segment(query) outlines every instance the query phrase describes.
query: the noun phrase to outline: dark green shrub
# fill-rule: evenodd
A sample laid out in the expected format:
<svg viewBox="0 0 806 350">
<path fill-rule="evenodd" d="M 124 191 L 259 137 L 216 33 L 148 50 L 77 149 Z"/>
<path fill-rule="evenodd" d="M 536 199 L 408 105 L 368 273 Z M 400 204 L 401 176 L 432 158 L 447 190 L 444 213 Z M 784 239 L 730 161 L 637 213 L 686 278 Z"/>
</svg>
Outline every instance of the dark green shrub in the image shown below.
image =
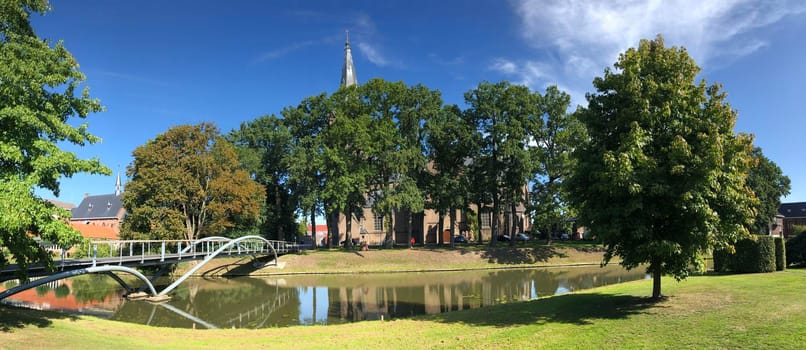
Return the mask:
<svg viewBox="0 0 806 350">
<path fill-rule="evenodd" d="M 740 273 L 774 272 L 776 268 L 776 259 L 775 244 L 773 238 L 768 236 L 754 236 L 739 241 L 734 244 L 735 253 L 731 254 L 725 251 L 719 251 L 715 252 L 714 257 L 715 271 L 722 272 L 728 271 Z M 719 269 L 716 268 L 719 264 Z"/>
<path fill-rule="evenodd" d="M 736 242 L 734 246 L 735 252 L 731 259 L 729 269 L 734 272 L 746 273 L 753 272 L 757 272 L 754 268 L 758 264 L 756 262 L 759 258 L 757 243 L 754 239 L 743 239 Z"/>
<path fill-rule="evenodd" d="M 715 250 L 713 253 L 713 266 L 715 272 L 727 272 L 730 264 L 730 260 L 732 255 L 728 250 L 720 249 L 722 250 Z"/>
<path fill-rule="evenodd" d="M 776 252 L 774 238 L 770 236 L 757 236 L 759 258 L 757 262 L 757 268 L 755 272 L 774 272 L 776 269 Z"/>
<path fill-rule="evenodd" d="M 806 232 L 802 232 L 794 237 L 787 240 L 785 245 L 786 247 L 786 260 L 788 265 L 806 265 Z"/>
<path fill-rule="evenodd" d="M 782 237 L 774 237 L 775 251 L 775 263 L 777 271 L 782 271 L 786 269 L 786 249 L 784 241 Z"/>
<path fill-rule="evenodd" d="M 112 245 L 106 244 L 91 244 L 89 240 L 86 240 L 77 246 L 73 254 L 73 257 L 78 258 L 91 258 L 95 254 L 96 257 L 106 257 L 115 256 L 112 254 L 118 254 L 113 249 Z"/>
</svg>

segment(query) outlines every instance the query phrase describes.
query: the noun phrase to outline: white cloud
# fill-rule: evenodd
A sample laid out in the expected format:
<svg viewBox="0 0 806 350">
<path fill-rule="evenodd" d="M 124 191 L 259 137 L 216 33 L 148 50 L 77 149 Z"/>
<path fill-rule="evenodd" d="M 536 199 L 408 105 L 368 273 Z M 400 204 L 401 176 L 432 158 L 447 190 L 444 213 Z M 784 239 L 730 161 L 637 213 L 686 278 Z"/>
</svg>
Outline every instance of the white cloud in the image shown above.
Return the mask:
<svg viewBox="0 0 806 350">
<path fill-rule="evenodd" d="M 304 41 L 293 43 L 283 47 L 273 49 L 265 52 L 259 55 L 255 60 L 255 62 L 262 62 L 272 60 L 302 49 L 318 44 L 322 41 L 320 40 L 307 40 L 309 41 Z"/>
<path fill-rule="evenodd" d="M 593 77 L 601 75 L 605 67 L 612 66 L 620 53 L 631 47 L 635 47 L 641 39 L 663 35 L 667 45 L 684 46 L 701 67 L 712 61 L 731 60 L 758 51 L 768 45 L 763 38 L 755 37 L 754 30 L 775 23 L 787 16 L 806 12 L 806 1 L 798 0 L 666 0 L 617 0 L 599 1 L 577 0 L 513 0 L 513 7 L 520 20 L 521 35 L 528 44 L 537 49 L 551 51 L 554 63 L 537 60 L 510 60 L 499 58 L 493 61 L 491 69 L 514 76 L 532 87 L 558 83 L 552 81 L 562 80 L 573 87 L 589 86 Z"/>
<path fill-rule="evenodd" d="M 460 55 L 449 59 L 443 57 L 435 53 L 428 53 L 428 57 L 435 63 L 442 66 L 457 66 L 465 64 L 465 57 Z"/>
<path fill-rule="evenodd" d="M 576 105 L 585 102 L 584 92 L 564 84 L 557 80 L 560 75 L 555 73 L 554 68 L 550 65 L 544 62 L 527 60 L 518 62 L 512 61 L 502 58 L 496 58 L 488 69 L 510 76 L 515 77 L 514 84 L 522 85 L 530 87 L 534 91 L 542 91 L 549 86 L 556 85 L 560 90 L 569 94 L 572 99 L 572 110 Z"/>
<path fill-rule="evenodd" d="M 149 84 L 153 85 L 162 86 L 175 86 L 171 82 L 163 80 L 154 79 L 141 75 L 124 73 L 112 71 L 104 70 L 89 70 L 87 74 L 99 74 L 97 75 L 113 78 L 119 80 L 127 80 L 132 82 Z"/>
<path fill-rule="evenodd" d="M 362 54 L 372 63 L 379 66 L 384 66 L 389 63 L 387 59 L 372 45 L 364 41 L 362 41 L 357 43 L 360 53 Z"/>
<path fill-rule="evenodd" d="M 516 73 L 518 69 L 515 63 L 511 61 L 501 58 L 496 58 L 493 62 L 490 69 L 506 74 L 512 74 Z"/>
</svg>

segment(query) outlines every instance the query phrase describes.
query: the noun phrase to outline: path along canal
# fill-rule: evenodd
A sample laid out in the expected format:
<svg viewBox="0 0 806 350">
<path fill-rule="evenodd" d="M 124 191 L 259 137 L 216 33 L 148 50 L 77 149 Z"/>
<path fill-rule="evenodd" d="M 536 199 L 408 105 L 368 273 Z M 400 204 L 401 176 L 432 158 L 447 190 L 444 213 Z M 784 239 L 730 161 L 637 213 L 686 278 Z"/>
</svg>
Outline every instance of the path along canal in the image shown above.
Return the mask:
<svg viewBox="0 0 806 350">
<path fill-rule="evenodd" d="M 76 314 L 89 314 L 109 319 L 165 327 L 200 328 L 258 328 L 300 325 L 325 325 L 369 320 L 390 319 L 476 308 L 514 301 L 520 301 L 646 278 L 643 269 L 627 271 L 618 266 L 576 267 L 413 273 L 308 275 L 280 276 L 260 278 L 249 277 L 198 279 L 189 280 L 174 292 L 171 301 L 155 304 L 143 301 L 127 301 L 123 296 L 124 291 L 110 277 L 101 275 L 85 275 L 39 287 L 14 296 L 6 303 L 38 309 L 47 309 Z M 14 282 L 7 282 L 0 290 L 14 286 Z"/>
</svg>

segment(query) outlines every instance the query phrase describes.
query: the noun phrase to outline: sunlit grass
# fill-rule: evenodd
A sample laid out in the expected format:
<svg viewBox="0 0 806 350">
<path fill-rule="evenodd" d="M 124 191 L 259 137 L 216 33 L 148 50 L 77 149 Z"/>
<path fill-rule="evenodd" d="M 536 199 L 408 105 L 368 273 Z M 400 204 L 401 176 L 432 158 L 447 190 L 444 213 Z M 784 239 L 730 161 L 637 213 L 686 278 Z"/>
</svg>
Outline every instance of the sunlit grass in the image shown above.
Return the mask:
<svg viewBox="0 0 806 350">
<path fill-rule="evenodd" d="M 106 348 L 127 349 L 162 348 L 363 348 L 476 348 L 480 349 L 499 348 L 577 348 L 581 349 L 604 348 L 749 348 L 797 349 L 806 344 L 806 299 L 802 295 L 806 273 L 805 269 L 793 269 L 782 272 L 763 274 L 698 276 L 679 283 L 671 279 L 663 279 L 665 300 L 659 302 L 650 301 L 651 280 L 637 281 L 536 300 L 394 321 L 371 321 L 331 326 L 301 326 L 278 329 L 244 330 L 198 330 L 158 328 L 103 320 L 91 317 L 76 317 L 46 312 L 0 307 L 1 348 L 13 349 L 50 348 Z"/>
</svg>

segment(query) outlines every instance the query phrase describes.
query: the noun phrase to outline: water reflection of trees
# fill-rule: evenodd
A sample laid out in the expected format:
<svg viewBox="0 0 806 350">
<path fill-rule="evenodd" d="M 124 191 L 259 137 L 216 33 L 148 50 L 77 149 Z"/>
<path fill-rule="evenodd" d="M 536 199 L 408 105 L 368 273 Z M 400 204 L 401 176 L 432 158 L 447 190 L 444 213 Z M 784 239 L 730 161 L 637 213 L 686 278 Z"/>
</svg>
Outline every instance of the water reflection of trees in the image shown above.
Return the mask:
<svg viewBox="0 0 806 350">
<path fill-rule="evenodd" d="M 627 272 L 617 267 L 591 268 L 533 269 L 437 273 L 329 276 L 268 279 L 236 278 L 232 279 L 193 280 L 175 292 L 169 304 L 173 307 L 196 318 L 219 327 L 254 328 L 308 324 L 333 324 L 369 320 L 399 318 L 476 308 L 508 302 L 524 300 L 642 278 L 646 275 L 641 271 Z M 112 318 L 119 320 L 169 327 L 200 327 L 194 321 L 173 311 L 144 302 L 126 302 Z"/>
<path fill-rule="evenodd" d="M 286 326 L 298 324 L 299 306 L 295 289 L 281 288 L 274 286 L 267 286 L 263 281 L 249 278 L 189 280 L 186 286 L 177 289 L 168 303 L 172 306 L 218 327 L 253 328 L 272 326 Z M 127 302 L 114 314 L 113 319 L 165 327 L 195 327 L 194 322 L 165 308 L 156 307 L 144 302 Z"/>
<path fill-rule="evenodd" d="M 109 298 L 118 297 L 121 291 L 121 287 L 115 280 L 108 276 L 96 274 L 90 274 L 75 277 L 71 279 L 72 289 L 72 293 L 76 300 L 83 303 L 97 302 L 101 302 L 105 301 Z"/>
<path fill-rule="evenodd" d="M 631 280 L 644 278 L 645 274 L 641 271 L 628 272 L 616 267 L 600 268 L 586 268 L 502 270 L 477 274 L 464 272 L 447 275 L 435 274 L 398 275 L 399 280 L 408 279 L 408 281 L 400 281 L 396 287 L 374 286 L 367 281 L 362 285 L 354 281 L 345 283 L 350 286 L 332 286 L 328 288 L 329 308 L 327 323 L 336 323 L 389 318 L 409 317 L 414 315 L 431 314 L 475 308 L 508 302 L 525 300 Z"/>
</svg>

